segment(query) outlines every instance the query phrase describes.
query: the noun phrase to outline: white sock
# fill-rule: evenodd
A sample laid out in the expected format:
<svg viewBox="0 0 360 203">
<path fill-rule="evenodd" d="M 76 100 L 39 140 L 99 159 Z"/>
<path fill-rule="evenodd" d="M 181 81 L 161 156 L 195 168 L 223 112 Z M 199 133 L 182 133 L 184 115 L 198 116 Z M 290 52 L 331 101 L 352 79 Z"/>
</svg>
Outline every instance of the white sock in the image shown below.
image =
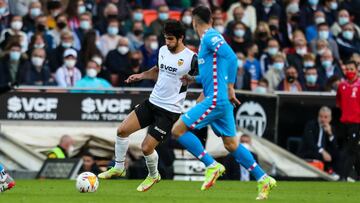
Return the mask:
<svg viewBox="0 0 360 203">
<path fill-rule="evenodd" d="M 216 166 L 217 162 L 215 160 L 213 163 L 206 167 L 207 168 L 212 168 Z"/>
<path fill-rule="evenodd" d="M 260 182 L 264 180 L 264 179 L 269 175 L 265 174 L 256 182 Z"/>
<path fill-rule="evenodd" d="M 122 170 L 126 167 L 124 166 L 125 162 L 126 154 L 128 150 L 129 144 L 129 139 L 128 137 L 124 138 L 120 137 L 117 136 L 116 140 L 115 149 L 115 168 L 121 170 Z"/>
<path fill-rule="evenodd" d="M 158 154 L 155 149 L 154 152 L 151 154 L 147 156 L 144 156 L 145 160 L 146 160 L 146 164 L 149 172 L 149 176 L 153 178 L 157 178 L 158 174 Z"/>
</svg>

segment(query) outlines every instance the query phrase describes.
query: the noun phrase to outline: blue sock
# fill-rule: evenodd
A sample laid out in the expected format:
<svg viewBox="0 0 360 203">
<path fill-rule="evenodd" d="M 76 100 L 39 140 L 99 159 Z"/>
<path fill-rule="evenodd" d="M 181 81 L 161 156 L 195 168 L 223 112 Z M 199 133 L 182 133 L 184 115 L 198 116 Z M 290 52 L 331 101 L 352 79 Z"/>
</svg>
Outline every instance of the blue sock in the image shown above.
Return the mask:
<svg viewBox="0 0 360 203">
<path fill-rule="evenodd" d="M 207 153 L 202 145 L 202 144 L 198 138 L 192 133 L 189 131 L 179 137 L 177 141 L 185 148 L 191 153 L 205 164 L 205 166 L 208 166 L 214 163 L 215 161 L 212 156 Z"/>
<path fill-rule="evenodd" d="M 0 171 L 1 173 L 4 169 L 2 165 L 0 163 Z"/>
<path fill-rule="evenodd" d="M 265 175 L 265 173 L 263 170 L 256 162 L 249 150 L 248 150 L 240 144 L 239 143 L 239 147 L 235 150 L 237 151 L 232 152 L 232 154 L 235 158 L 235 160 L 248 170 L 255 178 L 257 181 Z"/>
</svg>

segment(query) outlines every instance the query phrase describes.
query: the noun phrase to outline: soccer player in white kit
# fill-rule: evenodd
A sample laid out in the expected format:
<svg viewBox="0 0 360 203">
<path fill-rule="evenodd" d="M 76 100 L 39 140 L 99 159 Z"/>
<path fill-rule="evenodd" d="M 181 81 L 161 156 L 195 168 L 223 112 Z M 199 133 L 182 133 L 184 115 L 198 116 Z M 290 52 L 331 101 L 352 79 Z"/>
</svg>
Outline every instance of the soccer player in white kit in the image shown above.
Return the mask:
<svg viewBox="0 0 360 203">
<path fill-rule="evenodd" d="M 162 141 L 171 135 L 171 128 L 181 114 L 181 105 L 186 96 L 187 86 L 183 85 L 180 79 L 184 74 L 194 74 L 197 69 L 197 58 L 196 54 L 185 46 L 183 42 L 185 35 L 185 28 L 179 21 L 173 20 L 168 20 L 164 26 L 164 35 L 166 44 L 160 48 L 158 56 L 158 64 L 151 69 L 142 73 L 132 75 L 125 81 L 128 83 L 136 82 L 145 79 L 156 80 L 156 84 L 149 98 L 135 108 L 121 124 L 118 128 L 115 149 L 115 166 L 105 172 L 98 175 L 99 178 L 106 179 L 114 177 L 123 177 L 127 174 L 124 166 L 125 158 L 129 144 L 129 136 L 140 129 L 148 127 L 148 133 L 142 143 L 142 149 L 146 162 L 149 173 L 147 177 L 139 186 L 137 190 L 141 192 L 149 190 L 155 183 L 159 182 L 161 178 L 157 168 L 158 164 L 158 155 L 155 149 Z"/>
</svg>

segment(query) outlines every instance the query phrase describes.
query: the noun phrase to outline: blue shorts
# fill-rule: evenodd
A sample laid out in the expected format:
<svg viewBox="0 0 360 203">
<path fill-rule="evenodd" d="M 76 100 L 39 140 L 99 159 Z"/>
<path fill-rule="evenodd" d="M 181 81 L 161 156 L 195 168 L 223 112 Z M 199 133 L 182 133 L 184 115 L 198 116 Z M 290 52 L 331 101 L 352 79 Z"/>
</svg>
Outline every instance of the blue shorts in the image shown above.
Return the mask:
<svg viewBox="0 0 360 203">
<path fill-rule="evenodd" d="M 191 129 L 200 129 L 210 124 L 213 130 L 217 136 L 236 136 L 236 130 L 233 109 L 235 108 L 228 102 L 221 104 L 217 104 L 215 108 L 209 113 L 209 108 L 210 110 L 212 105 L 212 101 L 209 97 L 193 107 L 187 112 L 180 117 L 185 124 L 185 125 Z"/>
</svg>

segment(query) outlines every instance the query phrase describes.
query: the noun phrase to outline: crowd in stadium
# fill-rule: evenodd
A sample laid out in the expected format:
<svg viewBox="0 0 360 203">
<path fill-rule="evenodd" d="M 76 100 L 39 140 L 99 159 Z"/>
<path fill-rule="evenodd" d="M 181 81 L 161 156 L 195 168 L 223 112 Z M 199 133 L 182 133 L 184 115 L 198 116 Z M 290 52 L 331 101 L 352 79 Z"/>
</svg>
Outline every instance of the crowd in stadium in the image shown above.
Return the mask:
<svg viewBox="0 0 360 203">
<path fill-rule="evenodd" d="M 180 20 L 186 28 L 185 44 L 196 52 L 200 41 L 192 26 L 191 8 L 204 3 L 213 9 L 213 28 L 221 32 L 238 56 L 238 75 L 235 85 L 237 89 L 250 90 L 260 93 L 264 93 L 279 90 L 295 92 L 306 91 L 335 91 L 339 82 L 344 78 L 343 63 L 351 59 L 360 64 L 360 30 L 359 5 L 358 1 L 316 0 L 237 0 L 228 1 L 216 0 L 209 1 L 201 0 L 167 1 L 163 0 L 132 1 L 118 0 L 39 0 L 25 1 L 17 0 L 0 0 L 0 85 L 16 82 L 22 85 L 56 86 L 65 87 L 86 87 L 99 88 L 133 86 L 140 87 L 151 87 L 155 84 L 150 81 L 144 81 L 129 85 L 123 82 L 129 75 L 147 70 L 157 64 L 157 52 L 164 43 L 162 27 L 166 19 L 173 18 Z"/>
</svg>

